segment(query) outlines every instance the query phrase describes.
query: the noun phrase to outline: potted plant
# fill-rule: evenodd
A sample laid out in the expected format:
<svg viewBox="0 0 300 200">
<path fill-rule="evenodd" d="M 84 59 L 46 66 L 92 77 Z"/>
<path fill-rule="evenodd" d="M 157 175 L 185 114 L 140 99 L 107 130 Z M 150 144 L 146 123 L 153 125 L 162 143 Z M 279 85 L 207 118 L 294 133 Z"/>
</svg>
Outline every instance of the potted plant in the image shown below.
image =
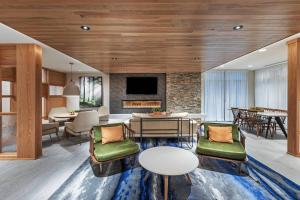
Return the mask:
<svg viewBox="0 0 300 200">
<path fill-rule="evenodd" d="M 152 110 L 152 114 L 155 115 L 160 115 L 163 113 L 161 111 L 163 110 L 160 108 L 153 108 Z"/>
<path fill-rule="evenodd" d="M 75 110 L 73 109 L 69 109 L 70 116 L 71 115 L 75 115 Z"/>
</svg>

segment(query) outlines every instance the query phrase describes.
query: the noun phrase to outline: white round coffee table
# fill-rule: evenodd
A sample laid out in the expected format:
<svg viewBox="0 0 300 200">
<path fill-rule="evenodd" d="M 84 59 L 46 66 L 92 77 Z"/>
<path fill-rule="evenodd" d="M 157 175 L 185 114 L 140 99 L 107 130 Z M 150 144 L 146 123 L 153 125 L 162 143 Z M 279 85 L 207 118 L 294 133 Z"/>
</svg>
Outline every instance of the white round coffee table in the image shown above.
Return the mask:
<svg viewBox="0 0 300 200">
<path fill-rule="evenodd" d="M 197 168 L 199 164 L 199 161 L 196 155 L 189 151 L 181 148 L 166 146 L 160 146 L 158 147 L 154 147 L 146 150 L 142 152 L 139 156 L 139 162 L 142 167 L 151 172 L 164 176 L 164 199 L 166 200 L 168 197 L 168 176 L 186 175 L 190 182 L 188 174 Z"/>
</svg>

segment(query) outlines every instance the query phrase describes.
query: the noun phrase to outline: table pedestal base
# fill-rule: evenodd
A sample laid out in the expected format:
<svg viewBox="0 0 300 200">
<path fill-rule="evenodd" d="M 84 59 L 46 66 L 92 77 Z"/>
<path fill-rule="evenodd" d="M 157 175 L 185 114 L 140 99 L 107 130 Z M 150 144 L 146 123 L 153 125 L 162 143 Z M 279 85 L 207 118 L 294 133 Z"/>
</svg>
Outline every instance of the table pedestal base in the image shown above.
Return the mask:
<svg viewBox="0 0 300 200">
<path fill-rule="evenodd" d="M 169 176 L 165 175 L 164 176 L 164 200 L 167 200 L 168 198 L 168 190 L 169 180 Z M 189 174 L 186 174 L 184 175 L 190 185 L 192 184 Z"/>
<path fill-rule="evenodd" d="M 168 179 L 169 177 L 168 176 L 164 176 L 164 200 L 167 200 L 168 198 Z"/>
</svg>

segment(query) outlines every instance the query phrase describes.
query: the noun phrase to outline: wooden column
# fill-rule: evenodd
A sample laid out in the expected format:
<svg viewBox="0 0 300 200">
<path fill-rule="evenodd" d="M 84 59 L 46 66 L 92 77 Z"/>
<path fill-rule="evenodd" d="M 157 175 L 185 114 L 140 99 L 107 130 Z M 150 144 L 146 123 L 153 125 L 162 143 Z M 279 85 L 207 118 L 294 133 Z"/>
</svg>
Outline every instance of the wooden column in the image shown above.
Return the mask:
<svg viewBox="0 0 300 200">
<path fill-rule="evenodd" d="M 0 112 L 2 112 L 2 70 L 0 67 Z M 2 116 L 0 116 L 0 153 L 2 153 L 2 136 L 3 138 L 2 133 Z"/>
<path fill-rule="evenodd" d="M 42 155 L 41 122 L 42 117 L 41 104 L 41 84 L 42 50 L 39 46 L 32 44 L 17 44 L 16 47 L 16 83 L 17 115 L 17 157 L 21 159 L 35 159 Z"/>
<path fill-rule="evenodd" d="M 300 156 L 300 40 L 299 38 L 288 42 L 288 153 L 295 156 Z"/>
</svg>

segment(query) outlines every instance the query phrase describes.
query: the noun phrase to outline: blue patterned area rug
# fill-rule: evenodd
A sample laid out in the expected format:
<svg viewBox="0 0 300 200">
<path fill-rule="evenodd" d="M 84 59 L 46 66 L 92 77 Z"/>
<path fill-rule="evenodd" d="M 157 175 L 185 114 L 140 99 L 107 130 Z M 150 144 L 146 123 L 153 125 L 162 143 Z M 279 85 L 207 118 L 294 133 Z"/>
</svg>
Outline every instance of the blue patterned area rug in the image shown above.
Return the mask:
<svg viewBox="0 0 300 200">
<path fill-rule="evenodd" d="M 250 156 L 249 161 L 243 167 L 245 174 L 240 174 L 237 166 L 232 163 L 224 161 L 211 159 L 202 159 L 199 167 L 194 172 L 190 173 L 192 184 L 187 181 L 184 176 L 178 176 L 170 177 L 169 184 L 169 199 L 176 199 L 181 200 L 185 199 L 194 200 L 199 199 L 206 200 L 228 200 L 244 200 L 259 199 L 263 200 L 272 199 L 300 199 L 300 186 L 294 183 L 260 163 Z M 90 200 L 106 200 L 113 199 L 136 200 L 141 199 L 158 200 L 163 199 L 163 178 L 159 175 L 151 173 L 139 166 L 137 159 L 134 164 L 128 160 L 116 161 L 103 167 L 106 174 L 99 174 L 95 175 L 88 159 L 76 170 L 49 199 L 58 200 L 62 199 L 67 200 L 83 199 Z M 164 140 L 160 139 L 159 141 L 155 140 L 151 140 L 142 145 L 142 149 L 148 148 L 159 145 L 177 146 L 175 142 L 171 140 Z"/>
</svg>

